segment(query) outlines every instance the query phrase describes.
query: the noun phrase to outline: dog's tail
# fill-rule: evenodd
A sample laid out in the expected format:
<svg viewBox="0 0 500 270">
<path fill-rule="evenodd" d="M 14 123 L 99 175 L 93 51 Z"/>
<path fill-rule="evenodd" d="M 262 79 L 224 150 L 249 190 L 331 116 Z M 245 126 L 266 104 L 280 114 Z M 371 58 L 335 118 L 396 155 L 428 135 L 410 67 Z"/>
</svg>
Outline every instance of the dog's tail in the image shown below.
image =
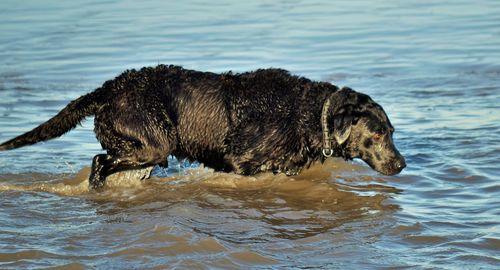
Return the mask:
<svg viewBox="0 0 500 270">
<path fill-rule="evenodd" d="M 100 100 L 104 100 L 100 96 L 102 93 L 102 89 L 100 88 L 95 91 L 85 95 L 71 102 L 55 116 L 46 122 L 40 125 L 32 130 L 5 142 L 0 145 L 0 151 L 12 149 L 34 144 L 38 142 L 49 140 L 60 136 L 76 127 L 84 118 L 95 114 L 100 105 Z"/>
</svg>

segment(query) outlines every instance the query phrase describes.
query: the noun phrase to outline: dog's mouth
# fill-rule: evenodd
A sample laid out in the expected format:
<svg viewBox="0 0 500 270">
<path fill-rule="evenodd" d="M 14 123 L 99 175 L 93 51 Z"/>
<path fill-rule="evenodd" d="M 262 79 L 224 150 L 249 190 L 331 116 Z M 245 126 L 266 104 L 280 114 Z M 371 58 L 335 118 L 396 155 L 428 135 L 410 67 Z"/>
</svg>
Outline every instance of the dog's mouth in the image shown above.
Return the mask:
<svg viewBox="0 0 500 270">
<path fill-rule="evenodd" d="M 391 170 L 376 170 L 380 173 L 387 176 L 391 176 L 399 174 L 403 169 L 402 167 L 401 169 Z"/>
</svg>

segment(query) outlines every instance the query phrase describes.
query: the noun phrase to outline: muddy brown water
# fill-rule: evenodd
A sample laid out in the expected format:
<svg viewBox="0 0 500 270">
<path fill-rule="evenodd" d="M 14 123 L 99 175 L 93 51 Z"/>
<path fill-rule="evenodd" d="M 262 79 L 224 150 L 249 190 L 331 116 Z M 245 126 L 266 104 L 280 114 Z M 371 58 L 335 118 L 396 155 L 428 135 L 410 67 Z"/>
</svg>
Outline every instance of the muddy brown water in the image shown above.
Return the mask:
<svg viewBox="0 0 500 270">
<path fill-rule="evenodd" d="M 188 68 L 218 72 L 232 70 L 236 72 L 265 67 L 280 67 L 310 78 L 348 86 L 368 94 L 384 107 L 396 128 L 395 141 L 409 166 L 399 175 L 390 177 L 377 174 L 360 161 L 348 162 L 337 159 L 318 164 L 296 177 L 266 174 L 249 177 L 215 172 L 198 164 L 170 159 L 169 169 L 154 169 L 152 178 L 144 181 L 116 178 L 100 193 L 89 191 L 86 183 L 91 157 L 102 151 L 92 132 L 92 118 L 59 139 L 37 145 L 0 153 L 0 269 L 500 269 L 500 48 L 500 2 L 492 0 L 468 1 L 246 1 L 18 1 L 4 0 L 0 5 L 0 141 L 11 138 L 47 120 L 73 99 L 93 89 L 126 69 L 161 63 L 182 65 Z"/>
<path fill-rule="evenodd" d="M 217 172 L 202 167 L 192 168 L 181 168 L 179 175 L 173 176 L 153 177 L 147 180 L 116 178 L 109 181 L 105 190 L 101 192 L 88 192 L 88 180 L 89 168 L 85 167 L 75 175 L 27 174 L 10 175 L 0 178 L 4 199 L 13 198 L 20 204 L 14 206 L 26 210 L 18 212 L 18 222 L 22 225 L 24 219 L 33 219 L 49 226 L 40 231 L 34 229 L 32 237 L 60 244 L 53 253 L 39 249 L 2 254 L 6 261 L 15 258 L 20 262 L 11 266 L 22 266 L 21 261 L 44 260 L 50 265 L 50 258 L 65 261 L 80 260 L 79 256 L 68 255 L 79 246 L 95 245 L 101 251 L 84 256 L 86 261 L 102 262 L 106 265 L 120 268 L 128 266 L 123 260 L 132 262 L 162 260 L 162 266 L 182 266 L 187 268 L 207 266 L 236 268 L 247 266 L 271 266 L 279 263 L 277 256 L 296 256 L 321 247 L 325 241 L 332 241 L 351 231 L 349 224 L 379 219 L 396 211 L 399 207 L 387 200 L 401 191 L 387 184 L 385 180 L 376 176 L 365 176 L 359 179 L 356 172 L 369 170 L 363 166 L 345 163 L 341 160 L 331 160 L 322 165 L 318 164 L 296 177 L 268 174 L 249 177 Z M 6 203 L 2 208 L 6 210 L 13 206 Z M 324 240 L 325 234 L 331 236 Z"/>
</svg>

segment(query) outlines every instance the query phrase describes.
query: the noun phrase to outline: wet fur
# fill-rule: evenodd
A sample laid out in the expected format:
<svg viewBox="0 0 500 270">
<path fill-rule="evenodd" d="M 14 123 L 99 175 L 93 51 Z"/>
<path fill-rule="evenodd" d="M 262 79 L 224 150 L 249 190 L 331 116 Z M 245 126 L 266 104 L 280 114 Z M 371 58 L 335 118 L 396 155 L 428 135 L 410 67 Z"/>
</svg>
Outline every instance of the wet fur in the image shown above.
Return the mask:
<svg viewBox="0 0 500 270">
<path fill-rule="evenodd" d="M 58 137 L 73 128 L 85 117 L 95 114 L 95 129 L 96 137 L 107 152 L 94 157 L 89 181 L 93 188 L 103 187 L 106 176 L 118 171 L 157 165 L 167 166 L 166 159 L 169 154 L 181 159 L 196 160 L 216 170 L 251 175 L 264 171 L 281 172 L 291 175 L 296 174 L 313 162 L 321 160 L 322 136 L 320 121 L 322 104 L 328 97 L 334 101 L 329 117 L 332 128 L 343 129 L 347 126 L 354 126 L 369 108 L 383 111 L 372 120 L 359 123 L 383 126 L 388 129 L 390 124 L 382 109 L 367 96 L 348 89 L 341 90 L 327 82 L 315 82 L 305 78 L 291 75 L 283 69 L 266 69 L 238 74 L 229 73 L 219 74 L 189 70 L 176 66 L 159 65 L 125 72 L 94 91 L 72 102 L 57 115 L 33 130 L 0 145 L 0 150 L 7 150 Z M 345 146 L 333 143 L 334 155 L 346 158 L 362 157 L 361 151 L 368 151 L 370 143 L 353 129 L 353 135 L 361 138 L 348 140 Z"/>
</svg>

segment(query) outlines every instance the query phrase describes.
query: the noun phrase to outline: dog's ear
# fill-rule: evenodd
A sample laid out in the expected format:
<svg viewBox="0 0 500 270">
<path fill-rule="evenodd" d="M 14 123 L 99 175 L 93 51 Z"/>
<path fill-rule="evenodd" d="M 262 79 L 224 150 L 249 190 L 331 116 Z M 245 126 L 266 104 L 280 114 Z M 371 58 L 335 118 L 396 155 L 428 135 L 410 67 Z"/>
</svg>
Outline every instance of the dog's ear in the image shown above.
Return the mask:
<svg viewBox="0 0 500 270">
<path fill-rule="evenodd" d="M 332 98 L 332 102 L 331 111 L 333 119 L 333 135 L 336 141 L 339 145 L 343 144 L 349 137 L 351 133 L 351 127 L 353 123 L 354 118 L 352 113 L 354 109 L 354 105 L 356 105 L 358 101 L 358 93 L 351 89 L 347 87 L 343 87 L 334 94 Z"/>
<path fill-rule="evenodd" d="M 333 134 L 335 139 L 338 144 L 338 145 L 342 145 L 349 137 L 351 133 L 351 129 L 353 120 L 353 117 L 351 113 L 347 112 L 344 112 L 334 116 Z"/>
<path fill-rule="evenodd" d="M 358 104 L 358 93 L 351 89 L 347 87 L 343 87 L 343 88 L 337 91 L 332 95 L 331 102 L 331 109 L 334 114 L 339 114 L 341 110 L 345 110 L 347 106 L 348 107 L 351 107 L 357 104 Z"/>
</svg>

